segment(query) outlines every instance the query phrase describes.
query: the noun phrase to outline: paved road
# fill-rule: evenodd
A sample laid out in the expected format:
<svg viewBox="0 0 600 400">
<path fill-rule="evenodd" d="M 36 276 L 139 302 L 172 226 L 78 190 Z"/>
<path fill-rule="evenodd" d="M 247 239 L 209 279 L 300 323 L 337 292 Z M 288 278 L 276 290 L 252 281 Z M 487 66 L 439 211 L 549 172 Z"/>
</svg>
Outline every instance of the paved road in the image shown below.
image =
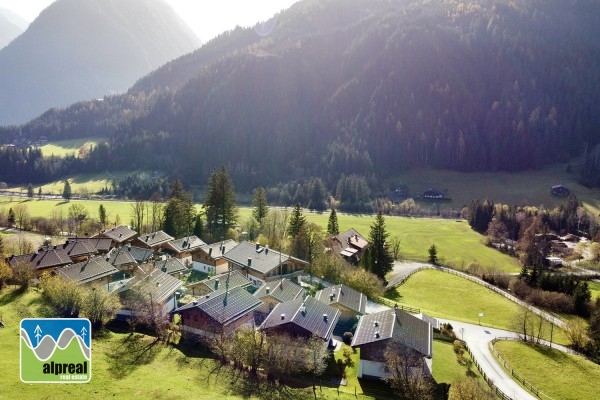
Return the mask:
<svg viewBox="0 0 600 400">
<path fill-rule="evenodd" d="M 387 288 L 392 287 L 397 285 L 408 276 L 416 270 L 426 267 L 430 267 L 430 264 L 408 261 L 394 261 L 394 266 L 392 271 L 390 275 L 390 279 L 387 285 Z"/>
<path fill-rule="evenodd" d="M 492 354 L 489 348 L 489 344 L 495 337 L 518 337 L 518 334 L 513 332 L 450 320 L 439 320 L 440 323 L 448 322 L 452 325 L 457 336 L 465 341 L 471 350 L 474 358 L 485 373 L 502 392 L 514 400 L 533 400 L 537 398 L 529 393 L 515 382 L 512 378 L 498 363 Z"/>
</svg>

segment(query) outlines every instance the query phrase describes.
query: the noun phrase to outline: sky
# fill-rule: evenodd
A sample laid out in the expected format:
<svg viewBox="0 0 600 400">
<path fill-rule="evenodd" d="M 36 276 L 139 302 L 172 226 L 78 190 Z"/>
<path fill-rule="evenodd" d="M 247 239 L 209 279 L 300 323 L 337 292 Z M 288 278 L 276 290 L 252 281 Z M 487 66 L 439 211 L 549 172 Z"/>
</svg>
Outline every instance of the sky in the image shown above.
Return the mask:
<svg viewBox="0 0 600 400">
<path fill-rule="evenodd" d="M 233 29 L 238 25 L 244 27 L 249 27 L 268 19 L 278 12 L 289 7 L 299 0 L 164 0 L 169 3 L 180 16 L 204 43 L 225 31 Z M 37 17 L 42 10 L 55 0 L 0 0 L 0 7 L 11 10 L 30 22 Z"/>
</svg>

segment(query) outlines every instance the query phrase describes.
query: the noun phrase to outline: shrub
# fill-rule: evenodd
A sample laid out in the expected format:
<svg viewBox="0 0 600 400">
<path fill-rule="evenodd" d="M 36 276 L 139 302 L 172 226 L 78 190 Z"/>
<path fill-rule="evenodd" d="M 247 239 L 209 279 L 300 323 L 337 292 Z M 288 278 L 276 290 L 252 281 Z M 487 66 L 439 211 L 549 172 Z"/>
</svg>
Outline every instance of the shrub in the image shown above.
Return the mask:
<svg viewBox="0 0 600 400">
<path fill-rule="evenodd" d="M 353 336 L 352 332 L 345 332 L 343 335 L 343 342 L 348 345 L 350 345 L 352 341 L 353 337 Z"/>
</svg>

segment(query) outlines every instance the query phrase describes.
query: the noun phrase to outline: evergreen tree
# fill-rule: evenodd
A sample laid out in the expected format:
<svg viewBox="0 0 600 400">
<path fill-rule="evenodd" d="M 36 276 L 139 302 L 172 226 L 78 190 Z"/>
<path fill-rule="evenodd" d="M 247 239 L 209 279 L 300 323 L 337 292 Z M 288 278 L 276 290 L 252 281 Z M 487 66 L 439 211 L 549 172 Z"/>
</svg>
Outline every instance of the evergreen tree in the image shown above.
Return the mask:
<svg viewBox="0 0 600 400">
<path fill-rule="evenodd" d="M 208 186 L 204 202 L 204 206 L 207 222 L 208 233 L 212 238 L 219 239 L 225 236 L 229 228 L 233 228 L 237 220 L 237 211 L 233 183 L 226 168 L 223 166 L 218 170 L 214 170 L 209 178 Z"/>
<path fill-rule="evenodd" d="M 15 213 L 12 208 L 9 208 L 7 220 L 10 227 L 11 227 L 15 224 L 16 220 L 16 216 Z"/>
<path fill-rule="evenodd" d="M 204 227 L 201 214 L 197 212 L 194 223 L 193 234 L 199 238 L 202 238 L 204 234 Z"/>
<path fill-rule="evenodd" d="M 191 234 L 196 212 L 193 202 L 192 195 L 183 188 L 181 181 L 175 179 L 170 188 L 170 197 L 164 207 L 164 215 L 163 230 L 168 234 L 176 238 L 180 238 Z"/>
<path fill-rule="evenodd" d="M 103 228 L 107 225 L 107 215 L 105 207 L 101 204 L 99 206 L 98 213 L 99 221 Z"/>
<path fill-rule="evenodd" d="M 258 187 L 260 188 L 255 189 L 253 200 L 253 206 L 252 215 L 257 222 L 261 225 L 263 220 L 267 215 L 269 210 L 267 202 L 267 198 L 266 191 L 263 187 Z"/>
<path fill-rule="evenodd" d="M 339 226 L 338 222 L 337 215 L 335 208 L 332 208 L 331 212 L 330 213 L 327 228 L 328 235 L 329 234 L 334 236 L 339 234 Z"/>
<path fill-rule="evenodd" d="M 375 221 L 371 227 L 369 239 L 370 243 L 367 261 L 369 270 L 379 277 L 380 279 L 385 280 L 385 275 L 393 270 L 393 258 L 388 251 L 388 247 L 386 241 L 390 234 L 386 231 L 385 220 L 381 212 L 378 212 Z"/>
<path fill-rule="evenodd" d="M 435 244 L 432 244 L 430 248 L 428 250 L 428 262 L 434 265 L 438 265 L 437 248 Z"/>
<path fill-rule="evenodd" d="M 32 185 L 31 182 L 28 186 L 27 191 L 27 197 L 29 198 L 33 198 L 34 194 L 34 190 Z"/>
<path fill-rule="evenodd" d="M 306 222 L 305 218 L 302 214 L 302 209 L 299 203 L 297 203 L 292 212 L 286 234 L 291 238 L 295 238 L 300 232 L 302 228 Z"/>
<path fill-rule="evenodd" d="M 72 193 L 70 184 L 68 180 L 65 180 L 62 196 L 65 200 L 70 201 L 71 197 L 72 197 Z"/>
<path fill-rule="evenodd" d="M 42 189 L 40 186 L 38 189 L 38 197 L 41 198 L 42 198 Z"/>
</svg>

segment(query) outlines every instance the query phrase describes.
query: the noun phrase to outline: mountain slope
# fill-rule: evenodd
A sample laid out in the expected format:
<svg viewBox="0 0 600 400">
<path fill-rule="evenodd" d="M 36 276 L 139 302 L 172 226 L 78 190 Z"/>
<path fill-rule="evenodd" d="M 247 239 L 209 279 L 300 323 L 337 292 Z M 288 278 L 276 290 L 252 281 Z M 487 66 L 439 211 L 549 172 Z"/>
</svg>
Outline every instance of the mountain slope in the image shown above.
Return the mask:
<svg viewBox="0 0 600 400">
<path fill-rule="evenodd" d="M 27 25 L 25 21 L 21 19 L 15 14 L 5 9 L 0 9 L 0 49 L 1 49 L 10 43 L 14 39 L 22 33 L 23 33 Z"/>
<path fill-rule="evenodd" d="M 51 107 L 64 106 L 79 100 L 123 92 L 139 78 L 164 63 L 190 51 L 199 46 L 198 40 L 191 31 L 163 0 L 58 0 L 41 13 L 24 34 L 0 51 L 0 123 L 25 122 Z"/>
<path fill-rule="evenodd" d="M 78 103 L 63 111 L 50 111 L 20 128 L 4 130 L 7 135 L 66 137 L 110 134 L 112 138 L 108 161 L 113 169 L 128 168 L 163 169 L 190 182 L 203 183 L 212 169 L 226 163 L 238 187 L 274 184 L 279 181 L 312 176 L 323 177 L 331 190 L 341 175 L 360 174 L 374 182 L 407 167 L 420 166 L 468 171 L 512 171 L 535 168 L 580 154 L 584 146 L 600 142 L 600 71 L 595 64 L 600 57 L 600 2 L 566 2 L 559 0 L 478 0 L 466 1 L 386 0 L 304 0 L 269 21 L 272 29 L 239 29 L 219 37 L 198 50 L 168 64 L 137 82 L 127 94 L 100 102 Z"/>
</svg>

